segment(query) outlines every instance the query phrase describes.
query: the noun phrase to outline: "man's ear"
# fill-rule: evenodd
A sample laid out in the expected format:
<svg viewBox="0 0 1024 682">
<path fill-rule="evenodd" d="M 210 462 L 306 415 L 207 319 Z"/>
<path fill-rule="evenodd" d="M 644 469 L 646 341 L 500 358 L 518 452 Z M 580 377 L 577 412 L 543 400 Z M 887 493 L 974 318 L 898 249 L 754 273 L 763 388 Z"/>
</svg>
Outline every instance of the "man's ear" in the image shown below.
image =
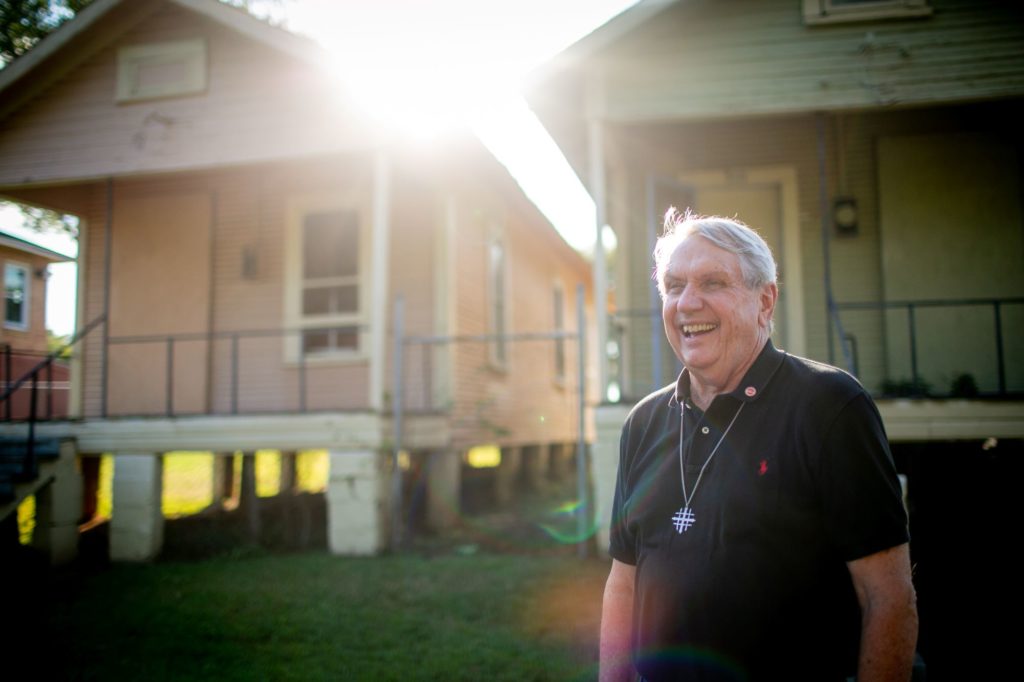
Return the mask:
<svg viewBox="0 0 1024 682">
<path fill-rule="evenodd" d="M 762 289 L 760 295 L 759 324 L 766 329 L 769 325 L 778 299 L 778 287 L 776 283 L 772 282 L 765 285 Z"/>
</svg>

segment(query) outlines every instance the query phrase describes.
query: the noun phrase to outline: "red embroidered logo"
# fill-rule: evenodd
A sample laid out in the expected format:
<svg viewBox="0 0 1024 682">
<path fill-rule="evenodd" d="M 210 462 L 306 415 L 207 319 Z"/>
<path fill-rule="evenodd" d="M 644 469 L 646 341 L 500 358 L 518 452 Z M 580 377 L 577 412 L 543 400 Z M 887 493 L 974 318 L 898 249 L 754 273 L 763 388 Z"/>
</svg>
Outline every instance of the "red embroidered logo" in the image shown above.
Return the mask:
<svg viewBox="0 0 1024 682">
<path fill-rule="evenodd" d="M 762 476 L 766 474 L 768 468 L 768 464 L 766 459 L 762 459 L 760 463 L 758 474 Z"/>
</svg>

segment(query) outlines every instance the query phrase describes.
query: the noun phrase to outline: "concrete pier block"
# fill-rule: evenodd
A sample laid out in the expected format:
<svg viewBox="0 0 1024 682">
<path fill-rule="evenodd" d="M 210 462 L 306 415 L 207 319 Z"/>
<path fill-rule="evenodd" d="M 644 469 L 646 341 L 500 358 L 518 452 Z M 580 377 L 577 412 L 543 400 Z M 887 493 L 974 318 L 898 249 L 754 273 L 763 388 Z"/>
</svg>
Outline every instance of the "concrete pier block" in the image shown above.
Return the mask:
<svg viewBox="0 0 1024 682">
<path fill-rule="evenodd" d="M 330 469 L 326 494 L 328 547 L 333 554 L 348 555 L 371 555 L 379 553 L 385 546 L 387 534 L 387 477 L 385 473 L 385 459 L 381 454 L 371 451 L 329 451 Z"/>
<path fill-rule="evenodd" d="M 511 502 L 517 490 L 519 481 L 522 474 L 522 448 L 518 446 L 511 446 L 501 448 L 501 462 L 496 472 L 495 492 L 496 500 L 499 506 L 505 506 Z"/>
<path fill-rule="evenodd" d="M 572 462 L 575 455 L 575 448 L 562 443 L 550 443 L 549 448 L 550 470 L 551 478 L 556 481 L 561 482 L 568 478 L 572 469 Z"/>
<path fill-rule="evenodd" d="M 77 460 L 77 450 L 73 440 L 65 440 L 60 446 L 58 461 L 52 465 L 53 482 L 36 493 L 36 527 L 33 537 L 33 545 L 47 553 L 53 566 L 73 561 L 78 555 L 78 523 L 82 512 L 83 498 L 83 480 Z"/>
<path fill-rule="evenodd" d="M 110 558 L 115 561 L 148 561 L 154 559 L 162 548 L 164 524 L 161 506 L 163 474 L 162 455 L 155 453 L 127 453 L 114 456 L 113 510 L 110 528 Z"/>
<path fill-rule="evenodd" d="M 428 454 L 426 475 L 427 491 L 427 526 L 434 530 L 444 530 L 453 527 L 458 521 L 460 513 L 461 481 L 462 460 L 459 452 L 449 451 L 436 451 Z"/>
<path fill-rule="evenodd" d="M 526 481 L 530 489 L 535 491 L 542 490 L 548 482 L 550 454 L 548 443 L 541 443 L 524 449 L 523 458 L 523 465 L 525 469 Z"/>
<path fill-rule="evenodd" d="M 232 498 L 234 479 L 234 462 L 233 453 L 215 453 L 212 465 L 212 496 L 211 507 L 221 508 L 224 502 Z"/>
<path fill-rule="evenodd" d="M 280 452 L 280 459 L 281 463 L 280 470 L 280 494 L 286 495 L 295 492 L 298 483 L 297 476 L 297 456 L 295 452 Z"/>
</svg>

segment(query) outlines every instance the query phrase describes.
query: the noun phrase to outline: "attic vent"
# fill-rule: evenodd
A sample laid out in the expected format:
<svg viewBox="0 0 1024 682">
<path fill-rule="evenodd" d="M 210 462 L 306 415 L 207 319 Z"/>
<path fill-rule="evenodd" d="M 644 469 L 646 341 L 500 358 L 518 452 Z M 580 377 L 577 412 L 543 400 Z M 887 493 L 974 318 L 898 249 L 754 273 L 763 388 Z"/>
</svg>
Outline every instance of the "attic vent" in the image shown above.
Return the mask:
<svg viewBox="0 0 1024 682">
<path fill-rule="evenodd" d="M 206 45 L 203 39 L 190 40 L 123 47 L 118 52 L 118 68 L 116 101 L 125 102 L 147 99 L 178 96 L 203 92 L 206 88 Z"/>
<path fill-rule="evenodd" d="M 805 23 L 809 25 L 920 17 L 930 16 L 933 12 L 927 0 L 803 0 L 803 11 Z"/>
</svg>

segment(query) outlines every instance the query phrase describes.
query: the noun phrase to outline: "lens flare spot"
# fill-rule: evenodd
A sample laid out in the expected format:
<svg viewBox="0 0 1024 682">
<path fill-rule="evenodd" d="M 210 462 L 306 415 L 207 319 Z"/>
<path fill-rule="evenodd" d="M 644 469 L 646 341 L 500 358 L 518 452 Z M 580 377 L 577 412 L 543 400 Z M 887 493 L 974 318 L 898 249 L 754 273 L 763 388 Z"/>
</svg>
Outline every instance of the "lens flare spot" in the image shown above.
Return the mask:
<svg viewBox="0 0 1024 682">
<path fill-rule="evenodd" d="M 570 500 L 550 510 L 546 515 L 550 519 L 537 523 L 537 527 L 554 540 L 561 544 L 576 544 L 587 540 L 595 535 L 597 531 L 597 525 L 596 520 L 592 518 L 586 505 L 579 500 Z M 581 531 L 579 519 L 582 514 L 586 519 L 585 524 Z"/>
</svg>

